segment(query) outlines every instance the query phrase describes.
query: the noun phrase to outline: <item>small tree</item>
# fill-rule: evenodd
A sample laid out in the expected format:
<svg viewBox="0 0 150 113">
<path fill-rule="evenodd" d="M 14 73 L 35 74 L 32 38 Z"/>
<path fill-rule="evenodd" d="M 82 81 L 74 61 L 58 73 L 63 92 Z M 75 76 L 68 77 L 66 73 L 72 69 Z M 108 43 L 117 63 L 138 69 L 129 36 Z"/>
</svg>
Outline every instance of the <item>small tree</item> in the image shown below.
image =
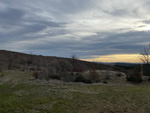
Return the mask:
<svg viewBox="0 0 150 113">
<path fill-rule="evenodd" d="M 145 64 L 149 65 L 150 63 L 150 43 L 148 47 L 143 49 L 143 51 L 141 51 L 140 56 L 141 54 L 140 60 Z"/>
<path fill-rule="evenodd" d="M 150 43 L 149 46 L 143 49 L 140 54 L 140 60 L 144 63 L 143 67 L 144 69 L 144 73 L 145 75 L 149 75 L 150 77 Z"/>
<path fill-rule="evenodd" d="M 77 71 L 76 70 L 76 66 L 77 60 L 78 59 L 76 55 L 74 54 L 72 54 L 71 59 L 72 66 L 73 68 L 73 72 Z"/>
</svg>

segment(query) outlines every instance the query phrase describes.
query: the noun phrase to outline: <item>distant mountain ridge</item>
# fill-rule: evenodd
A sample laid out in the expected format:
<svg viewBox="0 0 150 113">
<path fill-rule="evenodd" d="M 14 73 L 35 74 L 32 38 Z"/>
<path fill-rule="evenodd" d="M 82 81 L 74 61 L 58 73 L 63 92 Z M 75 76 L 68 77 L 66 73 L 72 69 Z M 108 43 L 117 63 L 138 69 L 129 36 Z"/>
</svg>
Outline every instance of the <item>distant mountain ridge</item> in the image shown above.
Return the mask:
<svg viewBox="0 0 150 113">
<path fill-rule="evenodd" d="M 120 62 L 116 62 L 114 63 L 103 63 L 101 64 L 105 64 L 113 66 L 128 66 L 126 67 L 130 66 L 133 66 L 141 64 L 139 63 L 130 63 Z"/>
</svg>

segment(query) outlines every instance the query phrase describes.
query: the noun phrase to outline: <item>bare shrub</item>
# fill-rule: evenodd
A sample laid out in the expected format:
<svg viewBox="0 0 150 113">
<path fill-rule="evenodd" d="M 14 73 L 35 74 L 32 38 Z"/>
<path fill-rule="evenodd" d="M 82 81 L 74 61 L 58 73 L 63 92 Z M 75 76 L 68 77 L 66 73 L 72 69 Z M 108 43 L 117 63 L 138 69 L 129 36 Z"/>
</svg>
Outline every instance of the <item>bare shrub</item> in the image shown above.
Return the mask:
<svg viewBox="0 0 150 113">
<path fill-rule="evenodd" d="M 98 74 L 95 70 L 91 70 L 90 73 L 90 77 L 93 81 L 94 80 L 98 79 Z"/>
<path fill-rule="evenodd" d="M 61 76 L 61 80 L 63 80 L 65 82 L 74 82 L 75 78 L 74 74 L 72 73 L 63 73 Z"/>
<path fill-rule="evenodd" d="M 48 78 L 51 79 L 60 79 L 60 71 L 57 70 L 56 67 L 52 67 L 52 66 L 48 68 Z"/>
<path fill-rule="evenodd" d="M 79 62 L 78 61 L 75 65 L 75 72 L 83 72 L 89 68 L 85 65 Z"/>
<path fill-rule="evenodd" d="M 36 79 L 38 79 L 40 74 L 38 71 L 34 71 L 32 74 L 32 76 Z"/>
<path fill-rule="evenodd" d="M 105 80 L 110 80 L 110 72 L 108 71 L 106 71 Z"/>
<path fill-rule="evenodd" d="M 108 82 L 104 80 L 103 82 L 104 84 L 108 84 Z"/>
<path fill-rule="evenodd" d="M 141 83 L 143 80 L 140 72 L 140 68 L 139 67 L 135 67 L 134 70 L 131 71 L 126 78 L 127 80 L 127 81 L 135 83 Z"/>
<path fill-rule="evenodd" d="M 96 71 L 95 69 L 91 69 L 89 75 L 90 80 L 92 80 L 92 82 L 100 82 L 99 75 Z"/>
<path fill-rule="evenodd" d="M 117 77 L 121 77 L 123 75 L 121 73 L 117 73 L 116 75 Z"/>
<path fill-rule="evenodd" d="M 71 65 L 72 67 L 71 63 L 65 60 L 54 60 L 50 62 L 49 63 L 46 67 L 41 68 L 40 72 L 38 74 L 36 72 L 34 76 L 36 77 L 34 78 L 43 79 L 47 79 L 45 80 L 54 79 L 59 79 L 59 80 L 63 77 L 60 77 L 66 75 L 65 78 L 68 74 L 67 75 L 68 71 L 71 71 Z M 36 74 L 37 75 L 39 76 L 37 78 Z"/>
<path fill-rule="evenodd" d="M 75 78 L 74 82 L 81 82 L 89 84 L 93 83 L 92 82 L 92 80 L 85 77 L 81 74 L 77 74 L 79 75 Z"/>
<path fill-rule="evenodd" d="M 73 67 L 72 66 L 72 65 L 69 61 L 62 59 L 58 61 L 61 68 L 61 72 L 71 72 Z"/>
<path fill-rule="evenodd" d="M 43 68 L 39 71 L 36 71 L 33 73 L 36 79 L 44 79 L 49 80 L 48 72 L 47 68 Z"/>
</svg>

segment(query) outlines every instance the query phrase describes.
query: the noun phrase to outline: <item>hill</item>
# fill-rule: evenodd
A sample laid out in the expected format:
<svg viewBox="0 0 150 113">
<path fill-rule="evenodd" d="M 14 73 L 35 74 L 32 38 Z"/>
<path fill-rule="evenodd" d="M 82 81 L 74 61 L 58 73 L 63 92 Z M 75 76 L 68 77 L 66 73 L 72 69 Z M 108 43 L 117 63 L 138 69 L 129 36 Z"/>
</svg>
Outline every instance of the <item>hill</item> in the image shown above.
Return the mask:
<svg viewBox="0 0 150 113">
<path fill-rule="evenodd" d="M 16 69 L 27 70 L 25 69 L 34 70 L 40 70 L 42 68 L 55 67 L 57 65 L 62 64 L 60 63 L 65 64 L 66 67 L 63 68 L 66 68 L 71 67 L 73 62 L 72 60 L 74 59 L 70 58 L 65 58 L 53 56 L 47 56 L 37 55 L 21 53 L 17 52 L 2 50 L 0 50 L 0 69 L 3 70 L 12 69 L 10 70 Z M 96 71 L 96 69 L 101 70 L 111 70 L 126 71 L 122 69 L 124 68 L 117 68 L 114 66 L 112 66 L 104 64 L 97 63 L 84 61 L 77 59 L 75 59 L 75 63 L 74 65 L 76 69 L 74 70 L 78 71 L 87 70 L 94 68 Z"/>
</svg>

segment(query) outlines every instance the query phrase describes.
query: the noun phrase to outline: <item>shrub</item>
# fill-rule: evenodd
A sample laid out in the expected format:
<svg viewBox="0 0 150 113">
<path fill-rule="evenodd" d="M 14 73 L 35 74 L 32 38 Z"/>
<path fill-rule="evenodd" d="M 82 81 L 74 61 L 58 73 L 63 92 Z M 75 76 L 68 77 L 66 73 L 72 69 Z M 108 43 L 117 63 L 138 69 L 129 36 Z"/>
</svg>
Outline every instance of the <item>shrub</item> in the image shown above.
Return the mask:
<svg viewBox="0 0 150 113">
<path fill-rule="evenodd" d="M 104 84 L 108 84 L 108 82 L 107 81 L 103 81 Z"/>
<path fill-rule="evenodd" d="M 51 66 L 51 68 L 50 66 L 47 70 L 48 72 L 47 73 L 49 77 L 50 78 L 51 78 L 58 75 L 58 73 L 56 69 L 56 68 Z"/>
<path fill-rule="evenodd" d="M 0 74 L 0 78 L 4 76 L 4 73 L 1 72 Z"/>
<path fill-rule="evenodd" d="M 36 71 L 32 73 L 32 76 L 36 79 L 40 78 L 39 77 L 39 72 Z"/>
<path fill-rule="evenodd" d="M 92 83 L 92 80 L 88 79 L 81 75 L 80 75 L 78 76 L 77 76 L 74 82 L 81 82 L 89 84 Z"/>
<path fill-rule="evenodd" d="M 117 73 L 116 75 L 117 77 L 121 77 L 122 76 L 121 73 Z"/>
<path fill-rule="evenodd" d="M 61 71 L 60 69 L 60 71 L 62 72 L 66 72 L 70 71 L 68 72 L 72 71 L 72 67 L 73 68 L 71 63 L 69 61 L 62 59 L 60 60 L 58 61 L 60 62 L 58 62 L 60 66 Z"/>
<path fill-rule="evenodd" d="M 61 75 L 61 79 L 65 82 L 74 82 L 75 78 L 74 74 L 72 73 L 64 73 Z"/>
<path fill-rule="evenodd" d="M 150 76 L 150 65 L 149 64 L 145 64 L 144 66 L 143 64 L 143 74 L 146 76 Z"/>
<path fill-rule="evenodd" d="M 112 74 L 108 71 L 106 71 L 105 80 L 110 80 L 110 74 Z"/>
<path fill-rule="evenodd" d="M 143 80 L 141 74 L 139 70 L 140 69 L 136 67 L 135 69 L 134 67 L 134 70 L 130 72 L 128 76 L 126 77 L 127 81 L 134 83 L 141 83 Z"/>
<path fill-rule="evenodd" d="M 47 69 L 45 68 L 43 68 L 39 71 L 34 71 L 32 74 L 32 76 L 36 79 L 44 79 L 49 80 L 48 73 Z"/>
<path fill-rule="evenodd" d="M 60 80 L 62 78 L 58 75 L 53 75 L 55 76 L 50 76 L 51 80 L 52 79 Z"/>
<path fill-rule="evenodd" d="M 79 62 L 77 62 L 75 66 L 75 72 L 81 72 L 79 73 L 83 72 L 89 68 L 85 65 Z"/>
<path fill-rule="evenodd" d="M 135 83 L 140 83 L 144 80 L 143 79 L 139 77 L 128 76 L 126 77 L 127 81 Z"/>
<path fill-rule="evenodd" d="M 96 71 L 97 70 L 92 69 L 91 71 L 90 69 L 90 76 L 89 74 L 90 81 L 91 79 L 93 83 L 96 82 L 100 82 L 99 75 Z"/>
<path fill-rule="evenodd" d="M 134 70 L 126 77 L 127 81 L 134 83 L 141 83 L 143 80 L 139 72 L 140 71 Z"/>
</svg>

